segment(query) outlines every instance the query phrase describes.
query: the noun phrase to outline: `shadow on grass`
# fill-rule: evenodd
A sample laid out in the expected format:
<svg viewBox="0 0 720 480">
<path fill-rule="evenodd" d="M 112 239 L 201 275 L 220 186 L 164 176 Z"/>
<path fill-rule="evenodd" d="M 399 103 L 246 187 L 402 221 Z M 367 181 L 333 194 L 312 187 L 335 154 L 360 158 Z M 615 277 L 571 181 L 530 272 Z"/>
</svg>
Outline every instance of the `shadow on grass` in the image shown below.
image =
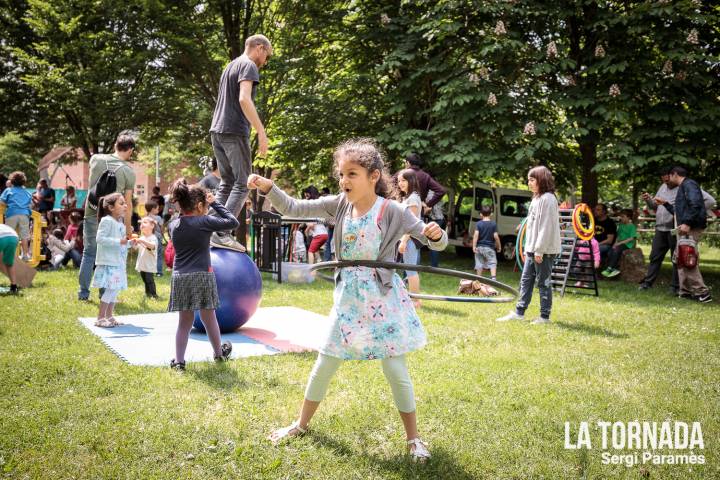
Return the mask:
<svg viewBox="0 0 720 480">
<path fill-rule="evenodd" d="M 561 328 L 568 330 L 586 334 L 622 339 L 630 338 L 629 335 L 624 333 L 616 333 L 606 329 L 594 326 L 591 326 L 579 323 L 554 322 L 555 325 Z"/>
<path fill-rule="evenodd" d="M 237 371 L 233 369 L 226 363 L 203 363 L 196 363 L 194 366 L 186 371 L 186 375 L 189 375 L 215 389 L 226 391 L 230 391 L 236 388 L 243 388 L 247 387 L 247 382 L 239 377 Z"/>
<path fill-rule="evenodd" d="M 325 448 L 331 449 L 339 458 L 356 456 L 360 454 L 365 455 L 372 467 L 400 475 L 404 478 L 444 478 L 458 480 L 469 480 L 475 478 L 472 474 L 464 469 L 456 460 L 450 451 L 440 448 L 431 448 L 432 458 L 425 464 L 413 463 L 409 457 L 404 454 L 390 459 L 385 457 L 364 453 L 359 453 L 347 444 L 321 432 L 311 430 L 309 434 L 315 443 Z"/>
</svg>

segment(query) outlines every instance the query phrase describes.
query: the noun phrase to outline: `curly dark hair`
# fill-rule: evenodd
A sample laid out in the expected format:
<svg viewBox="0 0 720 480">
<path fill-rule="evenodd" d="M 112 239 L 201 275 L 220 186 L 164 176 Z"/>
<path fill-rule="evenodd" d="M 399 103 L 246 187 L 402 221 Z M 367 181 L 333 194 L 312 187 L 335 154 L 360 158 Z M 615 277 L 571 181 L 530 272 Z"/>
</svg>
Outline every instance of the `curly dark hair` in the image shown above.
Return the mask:
<svg viewBox="0 0 720 480">
<path fill-rule="evenodd" d="M 335 175 L 338 177 L 339 160 L 346 157 L 351 161 L 359 165 L 367 170 L 369 174 L 377 170 L 380 172 L 380 177 L 375 186 L 375 193 L 380 196 L 387 197 L 392 193 L 390 177 L 386 170 L 384 160 L 385 156 L 381 149 L 372 138 L 354 138 L 346 141 L 337 146 L 333 154 Z"/>
<path fill-rule="evenodd" d="M 10 174 L 9 179 L 12 185 L 17 187 L 21 187 L 25 185 L 27 181 L 27 177 L 26 176 L 23 172 L 19 171 L 15 171 Z"/>
</svg>

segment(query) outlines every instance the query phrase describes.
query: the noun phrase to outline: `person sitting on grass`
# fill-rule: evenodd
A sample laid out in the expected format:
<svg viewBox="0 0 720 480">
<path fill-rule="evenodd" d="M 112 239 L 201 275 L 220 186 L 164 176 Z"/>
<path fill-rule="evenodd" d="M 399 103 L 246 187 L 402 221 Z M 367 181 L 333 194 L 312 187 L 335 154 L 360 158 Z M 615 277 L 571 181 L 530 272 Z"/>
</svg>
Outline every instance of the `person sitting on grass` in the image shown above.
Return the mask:
<svg viewBox="0 0 720 480">
<path fill-rule="evenodd" d="M 47 236 L 46 243 L 51 253 L 51 257 L 50 261 L 52 270 L 57 270 L 62 264 L 69 252 L 74 249 L 74 242 L 64 240 L 64 233 L 61 229 L 56 228 Z"/>
<path fill-rule="evenodd" d="M 608 267 L 602 273 L 603 276 L 609 278 L 615 277 L 621 273 L 618 267 L 624 251 L 632 248 L 636 245 L 637 228 L 632 222 L 632 210 L 628 209 L 623 209 L 620 214 L 620 219 L 621 223 L 618 227 L 617 233 L 618 237 L 608 256 Z"/>
<path fill-rule="evenodd" d="M 188 185 L 183 178 L 174 183 L 171 189 L 172 201 L 177 203 L 183 215 L 169 224 L 170 236 L 175 252 L 168 312 L 179 311 L 179 317 L 175 340 L 176 356 L 169 364 L 173 370 L 185 371 L 185 353 L 194 319 L 195 311 L 199 311 L 199 317 L 207 333 L 213 349 L 215 362 L 227 361 L 230 357 L 233 345 L 229 342 L 221 343 L 220 330 L 215 313 L 220 304 L 215 275 L 212 269 L 210 257 L 210 247 L 211 237 L 215 232 L 231 231 L 238 227 L 239 222 L 222 203 L 216 200 L 214 196 L 199 185 Z M 211 206 L 217 215 L 208 215 Z"/>
<path fill-rule="evenodd" d="M 490 272 L 492 280 L 496 280 L 497 262 L 496 251 L 501 252 L 501 245 L 496 224 L 491 218 L 492 210 L 491 206 L 486 205 L 481 208 L 481 220 L 476 223 L 476 227 L 473 236 L 473 251 L 475 254 L 475 269 L 478 276 L 482 276 L 483 270 L 487 268 Z"/>
<path fill-rule="evenodd" d="M 0 256 L 10 282 L 10 294 L 18 294 L 18 287 L 16 283 L 14 264 L 18 242 L 18 234 L 14 229 L 4 224 L 0 224 Z"/>
<path fill-rule="evenodd" d="M 67 252 L 62 262 L 63 265 L 67 265 L 68 262 L 72 260 L 75 267 L 79 269 L 82 257 L 82 242 L 81 235 L 79 238 L 80 230 L 82 227 L 82 214 L 78 212 L 72 212 L 69 217 L 70 224 L 68 226 L 63 239 L 73 244 L 73 248 Z"/>
<path fill-rule="evenodd" d="M 594 208 L 595 222 L 595 232 L 594 237 L 598 242 L 600 250 L 601 259 L 606 260 L 617 237 L 617 226 L 614 220 L 608 216 L 608 209 L 606 205 L 602 203 L 598 203 Z"/>
</svg>

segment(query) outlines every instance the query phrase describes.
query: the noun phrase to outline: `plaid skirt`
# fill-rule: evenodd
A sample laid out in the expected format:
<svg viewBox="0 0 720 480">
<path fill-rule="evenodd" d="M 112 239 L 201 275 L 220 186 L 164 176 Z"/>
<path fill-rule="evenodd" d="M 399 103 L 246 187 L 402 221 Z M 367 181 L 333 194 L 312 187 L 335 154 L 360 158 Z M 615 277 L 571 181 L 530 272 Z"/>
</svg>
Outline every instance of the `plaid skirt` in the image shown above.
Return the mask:
<svg viewBox="0 0 720 480">
<path fill-rule="evenodd" d="M 219 307 L 219 298 L 215 275 L 213 272 L 205 272 L 177 273 L 173 272 L 171 280 L 171 290 L 168 311 L 179 311 L 207 309 L 215 309 Z"/>
</svg>

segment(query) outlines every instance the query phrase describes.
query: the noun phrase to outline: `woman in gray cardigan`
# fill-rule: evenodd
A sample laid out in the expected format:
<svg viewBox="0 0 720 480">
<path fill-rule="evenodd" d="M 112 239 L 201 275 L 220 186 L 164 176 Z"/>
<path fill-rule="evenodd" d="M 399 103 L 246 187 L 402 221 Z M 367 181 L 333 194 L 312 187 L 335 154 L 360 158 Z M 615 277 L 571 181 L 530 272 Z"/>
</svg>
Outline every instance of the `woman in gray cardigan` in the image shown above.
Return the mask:
<svg viewBox="0 0 720 480">
<path fill-rule="evenodd" d="M 533 192 L 533 197 L 528 214 L 524 251 L 526 256 L 520 283 L 520 295 L 514 311 L 503 317 L 497 318 L 497 321 L 522 320 L 531 300 L 534 283 L 537 279 L 540 296 L 540 316 L 533 320 L 532 324 L 544 324 L 549 323 L 552 304 L 552 292 L 551 275 L 553 262 L 561 250 L 558 201 L 554 193 L 554 179 L 550 170 L 543 166 L 539 166 L 531 169 L 528 174 L 528 187 Z"/>
<path fill-rule="evenodd" d="M 299 418 L 287 427 L 276 430 L 269 436 L 273 444 L 303 434 L 325 394 L 331 378 L 344 360 L 381 360 L 383 371 L 391 387 L 394 399 L 405 428 L 409 452 L 414 461 L 424 461 L 431 455 L 417 433 L 414 392 L 405 359 L 405 354 L 423 347 L 426 342 L 426 336 L 408 293 L 398 275 L 387 269 L 363 267 L 350 267 L 337 270 L 333 307 L 330 313 L 331 325 L 309 379 Z M 384 197 L 389 193 L 381 153 L 372 141 L 362 139 L 349 141 L 339 146 L 334 155 L 341 194 L 312 200 L 296 200 L 285 194 L 270 180 L 252 174 L 248 181 L 248 189 L 256 188 L 267 197 L 279 212 L 294 217 L 334 218 L 336 222 L 334 240 L 337 259 L 393 261 L 397 242 L 405 233 L 436 250 L 442 250 L 447 244 L 447 234 L 435 223 L 425 224 L 405 207 Z"/>
</svg>

